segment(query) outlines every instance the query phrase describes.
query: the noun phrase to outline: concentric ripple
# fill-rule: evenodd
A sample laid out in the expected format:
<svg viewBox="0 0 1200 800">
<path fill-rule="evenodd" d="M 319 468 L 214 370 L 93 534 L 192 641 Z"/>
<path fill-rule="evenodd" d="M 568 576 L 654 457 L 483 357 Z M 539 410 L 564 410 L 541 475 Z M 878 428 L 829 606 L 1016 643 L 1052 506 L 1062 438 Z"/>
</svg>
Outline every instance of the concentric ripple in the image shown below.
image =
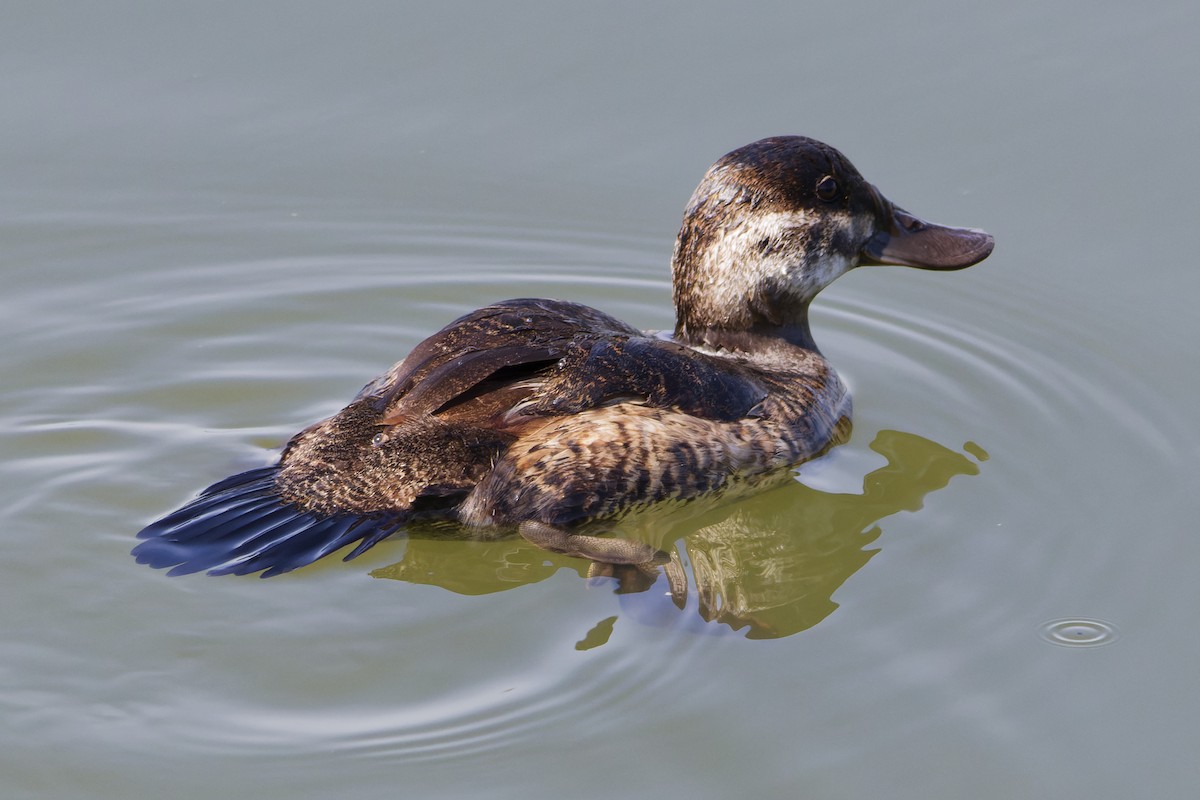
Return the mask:
<svg viewBox="0 0 1200 800">
<path fill-rule="evenodd" d="M 1112 624 L 1103 620 L 1082 618 L 1064 618 L 1044 622 L 1039 628 L 1039 635 L 1045 640 L 1053 644 L 1071 647 L 1097 647 L 1113 643 L 1120 636 L 1117 628 Z"/>
</svg>

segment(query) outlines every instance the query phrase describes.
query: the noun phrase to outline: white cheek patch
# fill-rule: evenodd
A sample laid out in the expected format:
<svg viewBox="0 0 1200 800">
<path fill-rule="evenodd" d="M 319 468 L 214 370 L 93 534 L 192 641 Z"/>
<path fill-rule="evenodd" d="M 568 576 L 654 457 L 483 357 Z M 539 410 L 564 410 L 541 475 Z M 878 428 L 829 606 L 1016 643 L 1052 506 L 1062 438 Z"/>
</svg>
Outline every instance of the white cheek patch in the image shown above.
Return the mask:
<svg viewBox="0 0 1200 800">
<path fill-rule="evenodd" d="M 849 213 L 844 211 L 826 211 L 819 215 L 810 215 L 802 211 L 748 213 L 740 220 L 740 224 L 724 229 L 702 258 L 703 272 L 714 295 L 751 296 L 758 286 L 770 285 L 801 298 L 810 298 L 855 265 L 854 254 L 842 252 L 836 243 L 858 241 L 861 227 Z M 727 297 L 717 302 L 727 302 Z"/>
<path fill-rule="evenodd" d="M 840 253 L 829 253 L 819 261 L 816 267 L 805 271 L 797 282 L 801 288 L 801 294 L 812 297 L 854 266 L 853 261 Z"/>
</svg>

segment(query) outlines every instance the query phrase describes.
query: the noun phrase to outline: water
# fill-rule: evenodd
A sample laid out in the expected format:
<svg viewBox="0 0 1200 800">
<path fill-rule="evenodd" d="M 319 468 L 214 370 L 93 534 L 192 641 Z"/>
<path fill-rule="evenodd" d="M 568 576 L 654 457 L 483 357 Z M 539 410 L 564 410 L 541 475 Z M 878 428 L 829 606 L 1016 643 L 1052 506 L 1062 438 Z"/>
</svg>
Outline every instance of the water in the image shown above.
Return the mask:
<svg viewBox="0 0 1200 800">
<path fill-rule="evenodd" d="M 631 786 L 654 796 L 869 797 L 1191 797 L 1199 781 L 1191 615 L 1197 604 L 1194 399 L 1197 277 L 1187 245 L 1197 181 L 1196 10 L 1190 5 L 1005 4 L 975 9 L 932 3 L 806 9 L 783 3 L 738 10 L 714 4 L 561 8 L 555 5 L 206 5 L 204 11 L 131 3 L 8 10 L 0 39 L 3 295 L 3 488 L 0 784 L 6 797 L 425 797 L 607 796 Z M 671 326 L 667 264 L 680 210 L 707 164 L 733 147 L 776 132 L 810 134 L 838 146 L 895 202 L 935 221 L 988 228 L 999 244 L 988 262 L 958 274 L 863 268 L 825 292 L 813 312 L 814 335 L 856 395 L 851 442 L 801 469 L 795 482 L 736 503 L 668 509 L 646 528 L 678 551 L 687 593 L 661 579 L 639 593 L 518 541 L 470 542 L 433 529 L 385 542 L 349 565 L 334 559 L 277 579 L 167 578 L 128 557 L 136 530 L 217 478 L 267 462 L 292 432 L 334 410 L 426 335 L 460 313 L 500 297 L 551 295 L 589 303 L 647 329 Z"/>
</svg>

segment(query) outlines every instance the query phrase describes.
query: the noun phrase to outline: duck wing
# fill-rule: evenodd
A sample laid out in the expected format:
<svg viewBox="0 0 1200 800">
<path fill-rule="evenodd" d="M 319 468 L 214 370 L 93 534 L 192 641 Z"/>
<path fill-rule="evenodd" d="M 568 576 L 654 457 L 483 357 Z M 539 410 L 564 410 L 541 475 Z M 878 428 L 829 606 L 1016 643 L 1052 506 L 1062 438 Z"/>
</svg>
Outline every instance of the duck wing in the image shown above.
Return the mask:
<svg viewBox="0 0 1200 800">
<path fill-rule="evenodd" d="M 517 299 L 491 305 L 458 319 L 417 346 L 406 360 L 363 392 L 377 396 L 385 408 L 381 424 L 397 424 L 421 415 L 464 416 L 468 403 L 479 417 L 490 416 L 489 424 L 503 426 L 528 421 L 531 417 L 564 415 L 618 402 L 634 402 L 653 407 L 671 407 L 708 420 L 730 421 L 751 415 L 768 393 L 755 371 L 733 360 L 709 355 L 667 340 L 652 337 L 608 315 L 582 304 L 542 299 Z"/>
<path fill-rule="evenodd" d="M 511 413 L 512 420 L 532 416 L 573 414 L 591 408 L 623 402 L 632 402 L 655 408 L 671 408 L 699 418 L 729 423 L 756 414 L 769 393 L 754 370 L 734 360 L 712 356 L 672 342 L 642 335 L 633 336 L 615 335 L 592 341 L 574 340 L 553 371 Z"/>
<path fill-rule="evenodd" d="M 606 314 L 580 304 L 555 300 L 524 298 L 497 303 L 462 316 L 419 344 L 399 365 L 363 390 L 363 394 L 377 397 L 388 423 L 423 415 L 443 413 L 460 402 L 539 379 L 570 351 L 574 342 L 581 340 L 593 341 L 615 336 L 640 335 L 636 329 Z"/>
</svg>

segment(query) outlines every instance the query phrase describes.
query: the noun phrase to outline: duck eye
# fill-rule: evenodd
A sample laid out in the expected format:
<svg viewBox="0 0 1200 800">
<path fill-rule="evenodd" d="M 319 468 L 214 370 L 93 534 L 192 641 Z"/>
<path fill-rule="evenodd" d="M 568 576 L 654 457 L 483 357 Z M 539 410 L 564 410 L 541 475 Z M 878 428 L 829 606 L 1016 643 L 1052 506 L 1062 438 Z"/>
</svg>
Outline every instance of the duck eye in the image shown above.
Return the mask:
<svg viewBox="0 0 1200 800">
<path fill-rule="evenodd" d="M 372 440 L 372 445 L 377 447 L 383 444 L 386 440 L 386 436 L 382 433 L 377 433 Z"/>
<path fill-rule="evenodd" d="M 819 199 L 828 202 L 837 198 L 840 192 L 840 187 L 837 180 L 831 176 L 825 176 L 819 182 L 816 187 L 816 194 Z"/>
</svg>

